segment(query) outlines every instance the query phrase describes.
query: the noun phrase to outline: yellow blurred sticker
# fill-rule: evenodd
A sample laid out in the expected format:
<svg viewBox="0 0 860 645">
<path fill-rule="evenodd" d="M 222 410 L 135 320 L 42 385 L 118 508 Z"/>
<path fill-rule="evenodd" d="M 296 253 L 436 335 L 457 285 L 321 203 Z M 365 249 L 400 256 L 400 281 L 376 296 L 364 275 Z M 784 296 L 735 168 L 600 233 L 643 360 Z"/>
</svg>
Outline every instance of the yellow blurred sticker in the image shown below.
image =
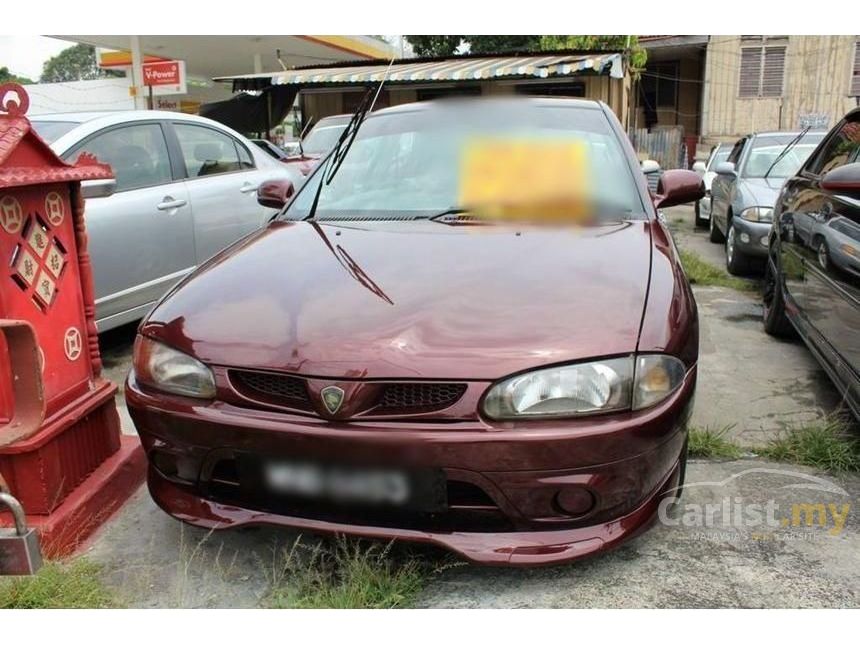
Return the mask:
<svg viewBox="0 0 860 645">
<path fill-rule="evenodd" d="M 495 219 L 527 219 L 531 221 L 582 221 L 588 214 L 590 179 L 589 175 L 588 148 L 583 142 L 531 139 L 475 139 L 468 142 L 461 153 L 459 206 L 478 215 Z"/>
</svg>

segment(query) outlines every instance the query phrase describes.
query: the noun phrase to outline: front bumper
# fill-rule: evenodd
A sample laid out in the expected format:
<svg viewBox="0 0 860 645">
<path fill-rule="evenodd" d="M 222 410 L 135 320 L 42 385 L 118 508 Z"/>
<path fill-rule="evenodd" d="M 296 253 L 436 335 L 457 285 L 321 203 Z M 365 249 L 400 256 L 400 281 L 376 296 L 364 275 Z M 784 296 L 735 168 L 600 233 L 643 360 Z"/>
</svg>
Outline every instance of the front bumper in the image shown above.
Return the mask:
<svg viewBox="0 0 860 645">
<path fill-rule="evenodd" d="M 732 223 L 736 231 L 735 245 L 736 251 L 740 251 L 743 255 L 753 257 L 767 257 L 768 249 L 768 239 L 772 226 L 770 223 L 750 222 L 739 217 L 733 217 Z"/>
<path fill-rule="evenodd" d="M 240 408 L 219 402 L 205 403 L 143 390 L 130 376 L 125 388 L 128 407 L 150 460 L 149 487 L 154 500 L 169 514 L 191 524 L 217 529 L 256 524 L 287 526 L 304 530 L 430 543 L 447 548 L 474 562 L 486 564 L 547 564 L 567 561 L 616 546 L 646 528 L 655 517 L 659 500 L 676 485 L 696 379 L 695 366 L 688 374 L 682 387 L 664 402 L 648 410 L 573 421 L 533 423 L 521 428 L 489 428 L 481 422 L 433 424 L 395 423 L 338 423 L 276 412 Z M 366 516 L 354 509 L 338 511 L 285 507 L 244 492 L 240 481 L 223 485 L 225 467 L 236 455 L 247 454 L 326 460 L 349 458 L 352 464 L 442 468 L 448 481 L 448 509 L 430 516 Z M 559 506 L 560 492 L 590 495 L 590 507 L 577 515 Z M 464 487 L 479 496 L 458 497 Z M 173 471 L 162 466 L 167 462 L 179 464 Z"/>
</svg>

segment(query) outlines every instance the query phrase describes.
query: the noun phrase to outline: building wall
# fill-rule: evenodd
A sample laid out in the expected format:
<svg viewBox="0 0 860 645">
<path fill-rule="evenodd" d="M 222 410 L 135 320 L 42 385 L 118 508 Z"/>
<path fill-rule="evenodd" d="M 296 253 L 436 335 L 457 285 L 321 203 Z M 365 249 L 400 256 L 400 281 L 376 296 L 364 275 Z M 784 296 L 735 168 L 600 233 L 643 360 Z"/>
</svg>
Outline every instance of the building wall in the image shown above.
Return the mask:
<svg viewBox="0 0 860 645">
<path fill-rule="evenodd" d="M 850 86 L 856 36 L 790 36 L 786 38 L 787 44 L 782 98 L 739 98 L 740 63 L 742 42 L 740 36 L 713 36 L 709 41 L 704 79 L 706 96 L 703 114 L 703 139 L 708 143 L 734 140 L 746 133 L 765 130 L 797 130 L 800 126 L 800 120 L 803 115 L 826 114 L 828 128 L 836 123 L 846 112 L 857 104 L 856 98 L 848 96 Z"/>
<path fill-rule="evenodd" d="M 654 73 L 653 63 L 677 63 L 676 101 L 674 106 L 656 107 L 657 123 L 651 128 L 682 126 L 685 135 L 691 136 L 700 134 L 700 112 L 702 89 L 701 80 L 703 69 L 700 53 L 673 55 L 670 50 L 668 53 L 661 52 L 659 59 L 653 61 L 649 52 L 649 61 L 651 68 L 647 62 L 643 75 Z M 633 116 L 635 120 L 633 128 L 642 128 L 646 126 L 645 111 L 639 96 Z"/>
<path fill-rule="evenodd" d="M 629 90 L 629 79 L 613 79 L 607 76 L 584 76 L 574 79 L 579 83 L 585 83 L 585 97 L 604 101 L 614 111 L 623 124 L 627 121 L 627 92 L 625 88 Z M 305 118 L 312 116 L 315 121 L 323 117 L 344 112 L 344 91 L 307 89 L 301 92 L 302 109 Z M 392 106 L 417 101 L 418 92 L 414 86 L 391 86 L 386 90 L 388 105 Z M 479 83 L 482 95 L 513 95 L 516 91 L 516 83 L 483 81 Z"/>
</svg>

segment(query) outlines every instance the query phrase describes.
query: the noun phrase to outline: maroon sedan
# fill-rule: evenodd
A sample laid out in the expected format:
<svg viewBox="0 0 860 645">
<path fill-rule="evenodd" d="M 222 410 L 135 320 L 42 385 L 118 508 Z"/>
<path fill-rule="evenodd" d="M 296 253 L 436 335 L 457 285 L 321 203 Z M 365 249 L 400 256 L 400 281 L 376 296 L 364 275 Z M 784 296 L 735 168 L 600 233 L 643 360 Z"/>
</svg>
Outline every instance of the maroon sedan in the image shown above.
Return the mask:
<svg viewBox="0 0 860 645">
<path fill-rule="evenodd" d="M 420 103 L 381 110 L 367 116 L 348 151 L 336 150 L 269 225 L 211 259 L 164 298 L 141 325 L 125 398 L 149 458 L 149 489 L 156 502 L 174 518 L 212 529 L 271 523 L 313 531 L 438 544 L 482 564 L 534 564 L 566 561 L 616 546 L 650 525 L 660 502 L 682 480 L 686 457 L 686 427 L 696 382 L 698 335 L 696 306 L 669 234 L 654 208 L 696 200 L 704 193 L 699 176 L 686 170 L 667 170 L 652 197 L 629 142 L 612 112 L 602 103 L 574 99 L 520 99 L 463 103 Z M 585 148 L 593 216 L 587 225 L 485 220 L 458 209 L 463 167 L 456 161 L 469 141 L 498 136 L 574 142 Z"/>
</svg>

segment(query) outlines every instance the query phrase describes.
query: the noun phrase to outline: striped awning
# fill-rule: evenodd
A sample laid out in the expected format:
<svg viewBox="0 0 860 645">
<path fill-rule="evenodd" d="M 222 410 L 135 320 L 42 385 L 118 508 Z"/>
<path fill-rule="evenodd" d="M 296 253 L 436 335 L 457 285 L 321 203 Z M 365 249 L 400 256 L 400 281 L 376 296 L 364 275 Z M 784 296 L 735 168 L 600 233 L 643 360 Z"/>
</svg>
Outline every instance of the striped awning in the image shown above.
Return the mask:
<svg viewBox="0 0 860 645">
<path fill-rule="evenodd" d="M 408 58 L 394 62 L 387 78 L 386 83 L 407 83 L 460 82 L 489 80 L 505 78 L 524 78 L 545 79 L 589 73 L 607 74 L 613 78 L 624 78 L 622 57 L 620 53 L 582 55 L 578 54 L 534 56 L 457 57 L 441 60 L 411 62 Z M 245 89 L 262 89 L 262 85 L 288 85 L 319 86 L 359 84 L 376 82 L 384 78 L 389 64 L 377 62 L 372 64 L 287 70 L 282 72 L 225 77 L 214 79 L 218 81 L 234 81 L 234 90 Z"/>
</svg>

